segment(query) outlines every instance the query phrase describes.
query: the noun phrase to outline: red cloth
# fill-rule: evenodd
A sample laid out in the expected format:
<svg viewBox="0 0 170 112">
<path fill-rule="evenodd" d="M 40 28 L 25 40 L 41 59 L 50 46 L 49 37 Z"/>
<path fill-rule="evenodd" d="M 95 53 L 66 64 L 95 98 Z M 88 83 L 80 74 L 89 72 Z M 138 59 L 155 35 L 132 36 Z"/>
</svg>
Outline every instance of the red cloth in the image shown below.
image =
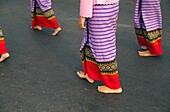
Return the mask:
<svg viewBox="0 0 170 112">
<path fill-rule="evenodd" d="M 120 83 L 119 76 L 118 78 L 118 73 L 112 74 L 101 74 L 100 69 L 99 71 L 98 65 L 88 60 L 86 60 L 86 61 L 82 63 L 83 68 L 84 70 L 84 74 L 85 74 L 87 73 L 90 78 L 94 80 L 100 81 L 104 83 L 104 85 L 112 89 L 117 89 L 121 88 Z"/>
<path fill-rule="evenodd" d="M 59 26 L 57 22 L 56 17 L 54 17 L 48 20 L 45 16 L 35 16 L 33 20 L 32 21 L 32 28 L 33 30 L 36 25 L 48 28 L 52 28 L 55 29 L 59 28 Z"/>
<path fill-rule="evenodd" d="M 146 39 L 143 37 L 141 37 L 137 36 L 138 44 L 141 46 L 146 46 L 147 47 L 148 46 L 147 43 Z"/>
<path fill-rule="evenodd" d="M 4 39 L 0 39 L 0 54 L 4 54 L 8 52 L 6 46 Z"/>
<path fill-rule="evenodd" d="M 157 40 L 156 42 L 152 43 L 148 43 L 148 48 L 151 53 L 157 55 L 161 55 L 163 53 L 162 50 L 161 43 L 161 39 Z"/>
<path fill-rule="evenodd" d="M 151 54 L 157 55 L 161 55 L 163 53 L 161 45 L 161 39 L 156 40 L 155 42 L 151 43 L 147 41 L 146 40 L 144 37 L 137 37 L 138 43 L 140 46 L 144 46 L 148 47 L 148 51 L 149 50 Z"/>
</svg>

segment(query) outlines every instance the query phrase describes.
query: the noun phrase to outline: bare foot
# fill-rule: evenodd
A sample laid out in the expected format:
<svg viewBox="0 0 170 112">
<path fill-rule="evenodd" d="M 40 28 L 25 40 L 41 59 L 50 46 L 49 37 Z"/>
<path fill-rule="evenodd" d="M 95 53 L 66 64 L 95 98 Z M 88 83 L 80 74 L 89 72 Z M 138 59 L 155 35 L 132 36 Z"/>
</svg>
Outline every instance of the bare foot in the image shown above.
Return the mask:
<svg viewBox="0 0 170 112">
<path fill-rule="evenodd" d="M 9 53 L 4 53 L 6 54 L 2 54 L 0 60 L 0 62 L 2 62 L 9 58 L 10 57 Z"/>
<path fill-rule="evenodd" d="M 98 86 L 98 91 L 104 93 L 114 93 L 119 94 L 117 93 L 122 93 L 122 88 L 116 89 L 111 89 L 107 87 L 105 85 L 103 86 Z"/>
<path fill-rule="evenodd" d="M 147 51 L 138 51 L 139 56 L 145 56 L 143 57 L 152 56 L 156 56 L 158 55 L 151 54 L 149 50 L 145 50 Z"/>
<path fill-rule="evenodd" d="M 42 27 L 37 25 L 37 26 L 34 27 L 35 30 L 37 30 L 41 31 L 42 29 Z"/>
<path fill-rule="evenodd" d="M 77 71 L 77 75 L 81 78 L 85 79 L 90 83 L 94 83 L 94 80 L 90 78 L 89 78 L 88 74 L 84 75 L 84 72 L 79 71 L 78 73 Z"/>
<path fill-rule="evenodd" d="M 52 32 L 52 36 L 56 36 L 61 30 L 60 26 L 59 28 L 55 29 L 53 33 Z"/>
</svg>

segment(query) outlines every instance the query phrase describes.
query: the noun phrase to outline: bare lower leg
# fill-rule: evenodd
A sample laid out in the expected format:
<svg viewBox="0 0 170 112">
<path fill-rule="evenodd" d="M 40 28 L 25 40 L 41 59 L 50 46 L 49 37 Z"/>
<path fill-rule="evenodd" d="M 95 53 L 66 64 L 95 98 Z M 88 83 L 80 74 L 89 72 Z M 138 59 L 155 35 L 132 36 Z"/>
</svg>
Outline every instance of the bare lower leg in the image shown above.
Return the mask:
<svg viewBox="0 0 170 112">
<path fill-rule="evenodd" d="M 98 86 L 98 91 L 104 93 L 116 93 L 114 94 L 122 93 L 122 88 L 116 89 L 111 89 L 109 88 L 104 85 L 102 86 Z"/>
<path fill-rule="evenodd" d="M 34 27 L 34 29 L 39 30 L 41 31 L 42 29 L 42 27 L 37 25 Z"/>
<path fill-rule="evenodd" d="M 4 53 L 6 54 L 2 54 L 0 60 L 0 62 L 2 62 L 8 58 L 10 57 L 9 53 Z"/>
<path fill-rule="evenodd" d="M 56 36 L 61 30 L 60 26 L 59 28 L 55 29 L 53 33 L 52 32 L 52 36 Z"/>
<path fill-rule="evenodd" d="M 84 75 L 84 73 L 80 71 L 81 72 L 77 72 L 77 75 L 81 78 L 85 79 L 90 83 L 94 83 L 94 80 L 90 78 L 89 78 L 88 74 Z"/>
<path fill-rule="evenodd" d="M 149 56 L 156 56 L 158 55 L 151 54 L 149 50 L 145 50 L 147 51 L 138 51 L 139 56 L 146 56 L 144 57 Z"/>
</svg>

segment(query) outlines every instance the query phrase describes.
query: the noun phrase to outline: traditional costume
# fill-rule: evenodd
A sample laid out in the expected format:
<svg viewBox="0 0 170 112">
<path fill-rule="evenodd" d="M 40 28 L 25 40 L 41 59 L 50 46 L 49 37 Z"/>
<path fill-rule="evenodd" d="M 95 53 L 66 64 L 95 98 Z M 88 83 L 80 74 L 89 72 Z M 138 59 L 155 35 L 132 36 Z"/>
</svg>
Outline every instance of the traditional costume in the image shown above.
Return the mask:
<svg viewBox="0 0 170 112">
<path fill-rule="evenodd" d="M 162 37 L 162 17 L 161 13 L 160 0 L 137 0 L 136 3 L 136 5 L 134 17 L 134 23 L 135 31 L 137 36 L 138 44 L 143 47 L 144 45 L 147 49 L 148 47 L 149 52 L 155 56 L 161 55 L 162 53 L 161 39 Z"/>
<path fill-rule="evenodd" d="M 53 9 L 52 8 L 52 4 L 51 0 L 30 0 L 31 9 L 32 15 L 32 29 L 35 29 L 36 26 L 46 27 L 47 28 L 51 28 L 56 29 L 61 27 L 59 26 L 55 16 L 54 13 Z"/>
<path fill-rule="evenodd" d="M 85 76 L 87 73 L 88 75 L 91 79 L 103 82 L 106 87 L 116 90 L 121 88 L 120 82 L 118 74 L 118 69 L 116 59 L 116 23 L 118 15 L 119 9 L 119 0 L 81 0 L 80 3 L 80 16 L 85 17 L 86 19 L 86 27 L 80 50 L 81 60 L 82 58 L 82 64 Z"/>
</svg>

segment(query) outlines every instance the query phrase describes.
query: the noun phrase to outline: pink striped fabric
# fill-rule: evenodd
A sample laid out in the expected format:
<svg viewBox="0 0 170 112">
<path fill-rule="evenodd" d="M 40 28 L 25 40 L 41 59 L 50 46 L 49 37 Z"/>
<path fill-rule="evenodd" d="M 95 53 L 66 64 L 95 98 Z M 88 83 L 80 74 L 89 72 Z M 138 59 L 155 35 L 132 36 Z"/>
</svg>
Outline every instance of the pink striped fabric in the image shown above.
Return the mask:
<svg viewBox="0 0 170 112">
<path fill-rule="evenodd" d="M 95 5 L 93 9 L 93 14 L 92 18 L 88 18 L 87 23 L 87 28 L 85 31 L 84 37 L 82 43 L 80 50 L 81 51 L 85 45 L 85 44 L 89 45 L 97 62 L 106 62 L 113 61 L 116 57 L 116 17 L 118 16 L 119 8 L 119 4 L 118 2 L 110 5 Z"/>
<path fill-rule="evenodd" d="M 137 0 L 136 3 L 136 5 L 134 17 L 134 24 L 135 28 L 141 28 L 141 23 L 142 25 L 142 26 L 145 30 L 146 28 L 146 31 L 151 31 L 162 28 L 162 17 L 161 13 L 160 0 L 142 0 L 141 4 L 140 1 L 141 0 Z M 140 15 L 142 15 L 142 20 L 140 19 Z M 141 5 L 141 7 L 139 10 L 139 5 Z"/>
<path fill-rule="evenodd" d="M 34 0 L 30 0 L 31 12 L 35 11 L 34 10 L 34 2 L 36 1 L 37 3 L 36 7 L 40 7 L 42 11 L 45 11 L 52 8 L 52 4 L 51 0 Z"/>
</svg>

